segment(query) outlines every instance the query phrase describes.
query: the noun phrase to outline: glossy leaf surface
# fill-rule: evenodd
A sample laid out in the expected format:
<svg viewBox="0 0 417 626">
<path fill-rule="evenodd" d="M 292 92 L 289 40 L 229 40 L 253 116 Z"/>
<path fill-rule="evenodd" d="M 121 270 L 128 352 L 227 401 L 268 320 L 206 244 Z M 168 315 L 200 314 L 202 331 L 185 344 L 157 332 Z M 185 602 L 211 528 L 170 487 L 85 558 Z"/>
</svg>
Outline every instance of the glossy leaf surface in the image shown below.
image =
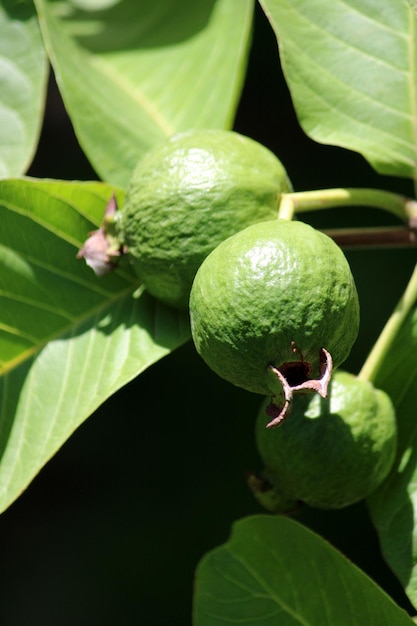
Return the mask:
<svg viewBox="0 0 417 626">
<path fill-rule="evenodd" d="M 283 68 L 294 103 L 298 119 L 305 132 L 318 142 L 341 146 L 361 153 L 379 173 L 414 178 L 417 164 L 417 19 L 406 0 L 320 0 L 313 2 L 307 0 L 260 0 L 277 36 Z"/>
<path fill-rule="evenodd" d="M 42 120 L 48 71 L 47 60 L 35 10 L 32 2 L 16 2 L 16 0 L 3 0 L 0 4 L 0 178 L 4 178 L 24 174 L 32 158 L 36 148 Z"/>
<path fill-rule="evenodd" d="M 101 223 L 105 206 L 113 189 L 101 183 L 68 183 L 59 181 L 6 180 L 0 183 L 0 510 L 5 509 L 19 494 L 79 425 L 108 397 L 150 365 L 189 338 L 188 316 L 162 306 L 145 293 L 127 267 L 99 279 L 83 260 L 76 260 L 76 254 L 88 233 Z M 124 194 L 116 190 L 120 201 Z"/>
</svg>

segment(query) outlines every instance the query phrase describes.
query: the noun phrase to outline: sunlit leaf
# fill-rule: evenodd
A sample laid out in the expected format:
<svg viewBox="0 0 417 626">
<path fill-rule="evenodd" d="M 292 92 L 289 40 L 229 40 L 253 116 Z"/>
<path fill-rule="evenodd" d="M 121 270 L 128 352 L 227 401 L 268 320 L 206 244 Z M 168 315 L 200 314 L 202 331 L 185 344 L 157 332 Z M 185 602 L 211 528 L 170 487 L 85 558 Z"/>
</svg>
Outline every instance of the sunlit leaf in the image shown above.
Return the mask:
<svg viewBox="0 0 417 626">
<path fill-rule="evenodd" d="M 32 1 L 20 2 L 13 0 L 3 0 L 0 4 L 0 178 L 15 176 L 25 173 L 36 149 L 42 120 L 48 70 L 47 59 L 39 29 L 37 17 Z"/>
<path fill-rule="evenodd" d="M 413 178 L 416 172 L 417 154 L 417 71 L 417 23 L 415 15 L 406 0 L 306 0 L 260 0 L 277 35 L 282 63 L 299 121 L 305 132 L 317 141 L 341 146 L 361 153 L 379 173 Z"/>
<path fill-rule="evenodd" d="M 139 287 L 129 268 L 98 278 L 76 254 L 88 233 L 101 223 L 105 206 L 113 190 L 122 201 L 123 193 L 100 183 L 67 183 L 59 181 L 0 180 L 0 510 L 4 510 L 19 494 L 79 425 L 108 397 L 150 365 L 189 338 L 188 317 L 159 304 Z"/>
<path fill-rule="evenodd" d="M 199 2 L 162 0 L 156 2 L 129 0 L 101 3 L 83 2 L 36 0 L 43 33 L 61 92 L 81 145 L 103 180 L 125 187 L 134 166 L 147 149 L 178 131 L 196 127 L 229 127 L 232 123 L 244 75 L 253 9 L 253 0 L 204 0 Z"/>
</svg>

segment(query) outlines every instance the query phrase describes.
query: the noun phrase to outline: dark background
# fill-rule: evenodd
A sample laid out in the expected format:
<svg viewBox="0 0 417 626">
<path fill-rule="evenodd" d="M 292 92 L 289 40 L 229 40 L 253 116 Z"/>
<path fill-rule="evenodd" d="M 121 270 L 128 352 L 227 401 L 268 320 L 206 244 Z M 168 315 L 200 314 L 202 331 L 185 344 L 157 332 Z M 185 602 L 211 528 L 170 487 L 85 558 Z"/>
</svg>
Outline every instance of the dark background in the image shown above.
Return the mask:
<svg viewBox="0 0 417 626">
<path fill-rule="evenodd" d="M 105 626 L 109 625 L 184 626 L 190 622 L 194 570 L 201 556 L 227 539 L 232 521 L 249 514 L 262 512 L 245 485 L 245 471 L 260 469 L 253 439 L 253 423 L 261 398 L 232 387 L 215 376 L 199 359 L 190 343 L 155 365 L 111 398 L 76 432 L 17 502 L 0 517 L 0 623 L 4 626 Z M 234 128 L 264 143 L 282 159 L 296 190 L 341 186 L 377 187 L 413 194 L 408 181 L 378 176 L 359 155 L 337 148 L 319 145 L 308 139 L 299 128 L 279 65 L 276 40 L 265 18 L 258 7 L 249 69 Z M 414 250 L 372 251 L 346 251 L 356 280 L 362 307 L 361 335 L 345 368 L 356 373 L 404 288 L 415 262 Z M 306 508 L 299 518 L 331 541 L 376 580 L 405 608 L 410 607 L 398 583 L 385 565 L 363 503 L 342 511 L 325 513 Z M 85 180 L 97 178 L 78 145 L 54 82 L 51 78 L 44 125 L 39 146 L 29 176 Z M 317 227 L 391 224 L 392 218 L 378 211 L 355 209 L 309 215 L 304 218 Z"/>
</svg>

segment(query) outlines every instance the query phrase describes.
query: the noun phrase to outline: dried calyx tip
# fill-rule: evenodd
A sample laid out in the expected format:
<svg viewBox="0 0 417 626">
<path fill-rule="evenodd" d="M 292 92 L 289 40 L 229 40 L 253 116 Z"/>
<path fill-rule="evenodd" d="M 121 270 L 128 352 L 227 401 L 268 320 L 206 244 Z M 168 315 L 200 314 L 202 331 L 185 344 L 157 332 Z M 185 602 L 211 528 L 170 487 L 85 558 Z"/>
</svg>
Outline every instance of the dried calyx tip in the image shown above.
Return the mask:
<svg viewBox="0 0 417 626">
<path fill-rule="evenodd" d="M 268 368 L 275 376 L 281 384 L 284 399 L 279 405 L 274 402 L 275 396 L 273 398 L 267 408 L 266 412 L 268 416 L 272 418 L 266 425 L 267 428 L 276 427 L 287 417 L 290 409 L 294 393 L 317 392 L 324 399 L 327 395 L 328 386 L 332 375 L 333 364 L 331 354 L 324 348 L 320 348 L 320 375 L 318 379 L 306 379 L 291 385 L 291 376 L 294 372 L 295 368 L 289 368 L 289 375 L 285 376 L 281 369 L 277 368 L 273 365 L 269 365 Z M 298 372 L 302 366 L 307 376 L 312 371 L 309 365 L 303 361 L 298 364 Z M 287 369 L 290 364 L 287 364 Z"/>
</svg>

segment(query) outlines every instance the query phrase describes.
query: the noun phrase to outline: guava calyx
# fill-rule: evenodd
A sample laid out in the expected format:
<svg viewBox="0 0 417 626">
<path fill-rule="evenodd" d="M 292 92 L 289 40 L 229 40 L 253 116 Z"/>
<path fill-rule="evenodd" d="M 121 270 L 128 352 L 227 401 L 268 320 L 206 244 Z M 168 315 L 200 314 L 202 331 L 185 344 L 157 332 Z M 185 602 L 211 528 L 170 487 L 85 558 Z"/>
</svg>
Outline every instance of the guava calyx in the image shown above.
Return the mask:
<svg viewBox="0 0 417 626">
<path fill-rule="evenodd" d="M 275 488 L 268 476 L 267 469 L 262 472 L 256 473 L 248 473 L 246 478 L 248 487 L 261 506 L 269 512 L 275 514 L 293 515 L 297 513 L 302 506 L 301 502 L 287 497 L 283 494 L 280 494 L 276 487 Z"/>
<path fill-rule="evenodd" d="M 117 201 L 113 193 L 106 206 L 103 219 L 99 229 L 91 232 L 82 247 L 78 252 L 76 256 L 77 259 L 84 258 L 88 266 L 91 267 L 97 276 L 102 276 L 114 270 L 121 255 L 125 253 L 124 247 L 117 238 L 115 230 L 115 216 L 118 209 Z"/>
<path fill-rule="evenodd" d="M 276 427 L 287 417 L 290 411 L 293 395 L 297 393 L 316 392 L 322 397 L 326 398 L 329 383 L 331 379 L 333 367 L 333 363 L 331 355 L 325 348 L 320 348 L 320 376 L 316 379 L 312 379 L 308 378 L 312 368 L 304 360 L 296 362 L 289 362 L 282 365 L 278 368 L 271 364 L 267 368 L 278 381 L 282 387 L 282 392 L 278 395 L 274 393 L 271 399 L 271 403 L 267 406 L 266 411 L 267 415 L 272 418 L 266 425 L 267 428 Z M 298 351 L 294 347 L 293 352 Z"/>
</svg>

